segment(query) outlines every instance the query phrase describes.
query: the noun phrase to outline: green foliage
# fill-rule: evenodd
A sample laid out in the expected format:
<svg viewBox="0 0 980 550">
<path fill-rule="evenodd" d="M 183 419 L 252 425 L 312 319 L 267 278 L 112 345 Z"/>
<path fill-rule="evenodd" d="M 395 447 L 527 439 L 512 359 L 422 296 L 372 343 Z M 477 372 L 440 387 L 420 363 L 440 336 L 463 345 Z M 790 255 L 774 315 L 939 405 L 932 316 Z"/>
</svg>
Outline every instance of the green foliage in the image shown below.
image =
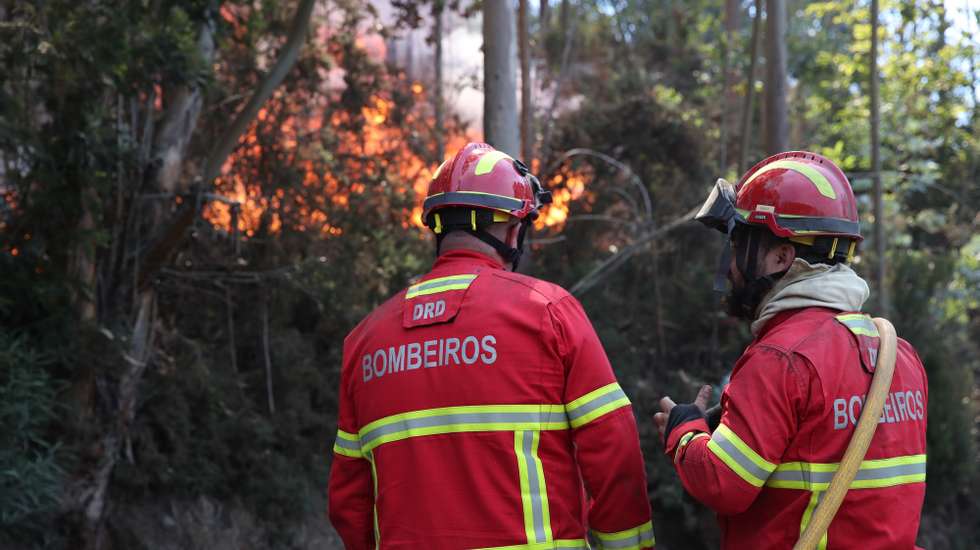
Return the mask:
<svg viewBox="0 0 980 550">
<path fill-rule="evenodd" d="M 64 467 L 67 457 L 51 430 L 53 424 L 64 413 L 58 402 L 59 384 L 45 371 L 50 359 L 31 347 L 25 338 L 0 333 L 0 425 L 4 426 L 0 433 L 0 541 L 6 539 L 11 542 L 31 540 L 42 541 L 46 544 L 56 541 L 57 533 L 50 530 L 51 521 L 56 517 L 67 476 Z"/>
<path fill-rule="evenodd" d="M 462 134 L 462 124 L 451 117 L 445 128 L 433 128 L 425 103 L 405 75 L 372 59 L 361 45 L 362 30 L 376 24 L 369 3 L 345 0 L 321 16 L 293 71 L 255 120 L 212 193 L 245 203 L 238 228 L 215 222 L 222 205 L 213 202 L 154 282 L 158 309 L 153 352 L 113 481 L 108 533 L 118 547 L 134 547 L 143 537 L 124 516 L 149 502 L 187 502 L 200 496 L 242 508 L 259 522 L 265 547 L 300 547 L 293 527 L 321 507 L 332 440 L 343 337 L 362 317 L 430 266 L 432 241 L 410 221 L 421 170 L 436 165 L 432 136 Z M 155 167 L 139 136 L 153 134 L 182 83 L 207 84 L 203 113 L 188 148 L 184 177 L 190 178 L 266 70 L 292 15 L 293 3 L 208 0 L 93 2 L 16 2 L 0 26 L 0 193 L 0 421 L 0 535 L 27 544 L 68 547 L 73 518 L 58 508 L 69 476 L 99 463 L 101 437 L 110 425 L 132 326 L 134 269 L 151 245 L 143 232 L 157 222 L 149 195 Z M 744 82 L 754 1 L 740 2 L 740 24 L 727 48 L 735 98 L 722 101 L 725 51 L 722 1 L 553 1 L 552 23 L 538 38 L 542 87 L 554 91 L 568 36 L 574 38 L 556 112 L 540 112 L 539 130 L 554 124 L 541 174 L 559 190 L 584 177 L 588 185 L 561 228 L 538 231 L 528 269 L 532 274 L 572 287 L 602 261 L 698 204 L 716 176 L 732 176 L 739 135 L 733 124 L 749 83 Z M 977 131 L 975 40 L 950 40 L 948 13 L 925 0 L 882 1 L 882 136 L 896 326 L 921 354 L 930 376 L 928 512 L 937 515 L 960 509 L 966 519 L 946 522 L 939 540 L 973 540 L 968 519 L 976 514 L 976 394 L 980 333 L 980 250 L 975 217 L 980 205 L 980 135 Z M 750 337 L 745 327 L 721 317 L 710 289 L 721 239 L 691 223 L 651 243 L 581 297 L 635 408 L 647 463 L 658 538 L 665 547 L 715 548 L 717 535 L 711 514 L 684 494 L 649 421 L 660 395 L 689 400 L 699 382 L 719 385 Z M 867 0 L 806 2 L 790 1 L 791 146 L 825 153 L 853 173 L 870 169 Z M 215 63 L 204 63 L 198 44 L 200 26 L 211 16 L 217 24 Z M 558 163 L 561 152 L 582 146 L 609 155 L 628 166 L 636 177 L 594 157 L 578 156 Z M 77 269 L 86 250 L 99 266 L 97 283 L 88 287 Z M 868 178 L 855 177 L 867 234 L 871 227 Z M 78 323 L 81 296 L 97 302 L 97 323 Z M 408 24 L 429 7 L 397 2 Z M 857 269 L 876 264 L 869 239 Z M 332 90 L 322 80 L 342 73 L 344 86 Z M 761 140 L 754 136 L 749 161 L 761 159 Z"/>
</svg>

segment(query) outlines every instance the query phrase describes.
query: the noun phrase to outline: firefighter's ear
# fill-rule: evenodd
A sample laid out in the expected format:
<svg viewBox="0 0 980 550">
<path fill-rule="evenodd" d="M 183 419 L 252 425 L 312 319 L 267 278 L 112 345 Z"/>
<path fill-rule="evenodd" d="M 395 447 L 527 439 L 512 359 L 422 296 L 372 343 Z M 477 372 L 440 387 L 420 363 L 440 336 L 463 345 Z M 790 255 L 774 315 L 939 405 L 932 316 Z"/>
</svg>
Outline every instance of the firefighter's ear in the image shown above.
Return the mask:
<svg viewBox="0 0 980 550">
<path fill-rule="evenodd" d="M 768 275 L 781 272 L 787 270 L 792 264 L 796 256 L 796 251 L 793 245 L 787 242 L 780 242 L 770 247 L 763 258 L 764 266 L 764 274 Z"/>
</svg>

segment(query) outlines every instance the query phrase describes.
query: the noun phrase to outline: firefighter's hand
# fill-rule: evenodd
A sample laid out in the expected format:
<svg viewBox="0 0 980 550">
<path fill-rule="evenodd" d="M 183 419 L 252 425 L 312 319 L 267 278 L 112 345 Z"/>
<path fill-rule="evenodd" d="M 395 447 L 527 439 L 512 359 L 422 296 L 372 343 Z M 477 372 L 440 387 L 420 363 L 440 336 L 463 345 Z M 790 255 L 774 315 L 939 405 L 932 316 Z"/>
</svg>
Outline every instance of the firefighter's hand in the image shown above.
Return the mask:
<svg viewBox="0 0 980 550">
<path fill-rule="evenodd" d="M 660 407 L 662 412 L 654 414 L 654 421 L 657 427 L 662 441 L 666 441 L 666 433 L 670 414 L 676 404 L 668 395 L 660 400 Z M 707 407 L 708 401 L 712 393 L 712 387 L 709 385 L 703 385 L 699 391 L 693 403 L 694 407 L 698 409 L 703 417 Z"/>
</svg>

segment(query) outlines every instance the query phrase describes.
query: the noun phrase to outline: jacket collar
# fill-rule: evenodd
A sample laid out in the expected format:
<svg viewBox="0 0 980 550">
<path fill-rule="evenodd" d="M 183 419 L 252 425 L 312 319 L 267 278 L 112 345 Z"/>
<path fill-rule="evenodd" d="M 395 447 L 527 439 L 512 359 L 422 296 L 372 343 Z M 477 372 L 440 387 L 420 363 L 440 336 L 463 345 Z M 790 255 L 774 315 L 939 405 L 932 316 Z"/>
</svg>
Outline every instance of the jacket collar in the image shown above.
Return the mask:
<svg viewBox="0 0 980 550">
<path fill-rule="evenodd" d="M 755 335 L 755 341 L 761 340 L 776 327 L 784 322 L 796 314 L 806 310 L 813 310 L 824 311 L 831 315 L 839 313 L 841 311 L 830 308 L 822 307 L 805 307 L 796 309 L 784 310 L 767 319 Z"/>
<path fill-rule="evenodd" d="M 433 266 L 432 271 L 442 270 L 452 266 L 458 266 L 462 265 L 473 266 L 481 266 L 496 269 L 503 269 L 503 265 L 499 259 L 495 259 L 488 255 L 475 251 L 467 249 L 452 249 L 444 252 L 438 257 Z"/>
</svg>

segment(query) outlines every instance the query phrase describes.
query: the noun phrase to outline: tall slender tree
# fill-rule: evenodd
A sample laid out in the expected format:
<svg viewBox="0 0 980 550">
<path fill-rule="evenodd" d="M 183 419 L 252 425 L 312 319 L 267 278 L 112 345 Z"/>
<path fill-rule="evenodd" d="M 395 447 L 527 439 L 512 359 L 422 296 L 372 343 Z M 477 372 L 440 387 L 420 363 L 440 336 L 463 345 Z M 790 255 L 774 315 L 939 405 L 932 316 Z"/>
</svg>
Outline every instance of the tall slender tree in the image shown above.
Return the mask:
<svg viewBox="0 0 980 550">
<path fill-rule="evenodd" d="M 787 51 L 785 39 L 786 31 L 786 0 L 768 0 L 766 16 L 767 27 L 766 38 L 767 47 L 766 62 L 767 75 L 766 88 L 765 124 L 766 148 L 768 154 L 774 154 L 788 149 L 787 86 Z"/>
<path fill-rule="evenodd" d="M 435 130 L 436 158 L 440 163 L 445 155 L 445 148 L 444 131 L 445 120 L 443 92 L 444 81 L 443 72 L 443 26 L 444 0 L 434 0 L 432 7 L 433 25 L 432 38 L 434 45 L 434 55 L 435 75 L 432 94 L 435 119 Z"/>
<path fill-rule="evenodd" d="M 750 49 L 750 61 L 746 74 L 746 93 L 741 114 L 739 158 L 737 172 L 740 176 L 746 168 L 752 130 L 752 116 L 754 108 L 755 85 L 758 60 L 758 54 L 761 31 L 761 25 L 763 6 L 763 0 L 755 0 L 755 11 L 753 22 Z"/>
<path fill-rule="evenodd" d="M 521 153 L 522 159 L 529 164 L 533 156 L 534 137 L 533 132 L 533 114 L 531 92 L 530 46 L 529 37 L 529 11 L 528 0 L 520 0 L 518 11 L 518 42 L 521 72 L 521 102 L 520 125 Z"/>
<path fill-rule="evenodd" d="M 880 107 L 878 65 L 878 45 L 879 5 L 878 0 L 871 0 L 870 82 L 871 118 L 870 124 L 871 130 L 871 158 L 874 200 L 873 205 L 875 220 L 874 233 L 876 253 L 878 263 L 875 272 L 875 283 L 881 315 L 887 316 L 890 308 L 888 290 L 886 284 L 886 239 L 881 172 L 880 145 Z"/>
<path fill-rule="evenodd" d="M 484 68 L 484 136 L 486 141 L 498 149 L 516 157 L 519 153 L 515 50 L 515 30 L 514 11 L 511 2 L 506 0 L 484 0 L 483 5 Z"/>
</svg>

